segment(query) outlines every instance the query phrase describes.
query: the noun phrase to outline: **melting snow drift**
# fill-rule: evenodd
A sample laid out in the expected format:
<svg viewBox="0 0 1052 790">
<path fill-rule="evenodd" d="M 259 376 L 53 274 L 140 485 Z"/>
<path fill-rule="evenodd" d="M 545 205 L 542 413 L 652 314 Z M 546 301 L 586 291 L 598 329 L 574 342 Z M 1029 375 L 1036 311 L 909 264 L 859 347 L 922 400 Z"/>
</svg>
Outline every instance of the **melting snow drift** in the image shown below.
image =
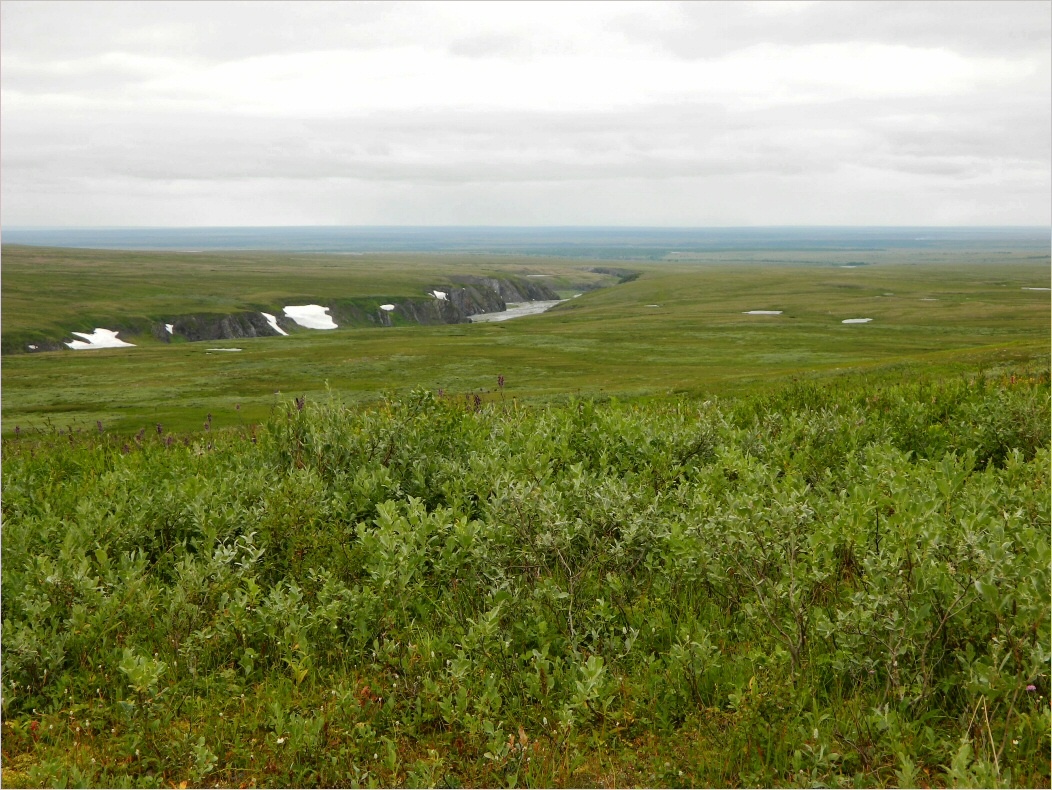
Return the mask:
<svg viewBox="0 0 1052 790">
<path fill-rule="evenodd" d="M 750 311 L 746 311 L 742 314 L 751 315 L 781 315 L 783 311 L 779 310 L 752 310 Z"/>
<path fill-rule="evenodd" d="M 382 304 L 379 308 L 383 310 L 389 312 L 395 310 L 395 304 Z"/>
<path fill-rule="evenodd" d="M 263 312 L 261 314 L 267 321 L 270 326 L 280 335 L 286 336 L 289 334 L 278 326 L 276 317 L 274 315 Z M 288 312 L 288 308 L 286 308 L 286 313 Z"/>
<path fill-rule="evenodd" d="M 431 292 L 437 299 L 442 300 L 447 300 L 447 293 L 442 291 L 435 290 Z"/>
<path fill-rule="evenodd" d="M 285 315 L 299 325 L 306 328 L 324 330 L 339 328 L 328 314 L 329 308 L 317 305 L 284 306 Z"/>
<path fill-rule="evenodd" d="M 93 333 L 72 332 L 72 334 L 85 339 L 65 343 L 68 347 L 74 350 L 82 350 L 127 347 L 131 347 L 135 345 L 116 338 L 119 332 L 97 327 Z"/>
<path fill-rule="evenodd" d="M 870 318 L 853 318 L 841 320 L 843 324 L 859 324 L 868 323 L 873 320 Z"/>
<path fill-rule="evenodd" d="M 166 331 L 167 331 L 169 335 L 174 335 L 174 324 L 169 323 L 165 324 Z"/>
<path fill-rule="evenodd" d="M 1048 291 L 1052 290 L 1052 289 L 1044 287 L 1023 287 L 1022 290 L 1037 291 Z"/>
</svg>

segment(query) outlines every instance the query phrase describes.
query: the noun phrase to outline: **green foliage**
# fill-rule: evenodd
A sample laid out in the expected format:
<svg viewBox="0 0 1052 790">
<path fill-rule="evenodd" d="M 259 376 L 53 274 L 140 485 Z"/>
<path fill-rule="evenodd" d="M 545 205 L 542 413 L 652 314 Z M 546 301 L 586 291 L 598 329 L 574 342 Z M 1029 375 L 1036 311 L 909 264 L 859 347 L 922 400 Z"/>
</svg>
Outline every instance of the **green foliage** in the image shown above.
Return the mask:
<svg viewBox="0 0 1052 790">
<path fill-rule="evenodd" d="M 681 399 L 646 405 L 581 399 L 544 407 L 436 396 L 422 389 L 367 409 L 300 400 L 280 405 L 264 426 L 174 439 L 160 431 L 128 441 L 107 434 L 31 435 L 4 442 L 3 697 L 5 767 L 27 784 L 504 785 L 508 784 L 771 785 L 1047 785 L 1049 778 L 1049 376 L 1019 372 L 899 384 L 804 384 L 727 402 Z"/>
</svg>

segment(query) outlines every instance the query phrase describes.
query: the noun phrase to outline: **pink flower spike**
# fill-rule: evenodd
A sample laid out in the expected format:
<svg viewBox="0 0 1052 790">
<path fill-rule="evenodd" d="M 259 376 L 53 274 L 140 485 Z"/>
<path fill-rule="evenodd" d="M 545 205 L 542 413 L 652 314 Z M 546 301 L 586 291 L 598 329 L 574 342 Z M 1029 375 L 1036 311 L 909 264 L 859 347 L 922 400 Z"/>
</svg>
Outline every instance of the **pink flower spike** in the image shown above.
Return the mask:
<svg viewBox="0 0 1052 790">
<path fill-rule="evenodd" d="M 1031 692 L 1036 691 L 1036 686 L 1033 684 L 1028 684 L 1026 687 L 1026 691 Z"/>
</svg>

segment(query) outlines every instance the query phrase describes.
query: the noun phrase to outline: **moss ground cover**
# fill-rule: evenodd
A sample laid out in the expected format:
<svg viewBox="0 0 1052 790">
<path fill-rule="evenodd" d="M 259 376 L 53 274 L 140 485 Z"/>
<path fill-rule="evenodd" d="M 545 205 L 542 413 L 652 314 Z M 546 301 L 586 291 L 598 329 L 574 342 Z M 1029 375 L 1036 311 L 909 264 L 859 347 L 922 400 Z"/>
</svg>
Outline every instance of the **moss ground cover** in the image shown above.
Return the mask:
<svg viewBox="0 0 1052 790">
<path fill-rule="evenodd" d="M 314 398 L 280 401 L 264 424 L 172 434 L 163 424 L 133 436 L 110 431 L 26 433 L 3 443 L 3 781 L 5 785 L 678 786 L 1049 786 L 1049 379 L 1047 363 L 987 374 L 917 377 L 907 384 L 857 378 L 802 382 L 736 398 L 675 397 L 622 403 L 585 398 L 524 406 L 498 386 L 488 399 L 419 390 L 364 406 Z"/>
</svg>

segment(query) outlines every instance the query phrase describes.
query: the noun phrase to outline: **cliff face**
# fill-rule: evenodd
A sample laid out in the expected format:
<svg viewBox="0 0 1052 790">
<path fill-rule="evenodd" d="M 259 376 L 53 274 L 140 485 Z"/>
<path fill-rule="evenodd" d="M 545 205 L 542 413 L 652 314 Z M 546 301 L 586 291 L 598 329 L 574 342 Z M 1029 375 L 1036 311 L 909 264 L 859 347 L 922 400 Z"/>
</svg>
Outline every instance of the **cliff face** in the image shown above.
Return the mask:
<svg viewBox="0 0 1052 790">
<path fill-rule="evenodd" d="M 472 315 L 505 311 L 508 303 L 559 299 L 558 295 L 546 284 L 528 278 L 511 276 L 500 277 L 462 276 L 431 289 L 447 294 L 444 300 L 432 295 L 391 300 L 395 310 L 374 309 L 361 304 L 359 300 L 318 300 L 329 308 L 329 314 L 340 327 L 370 325 L 390 326 L 397 322 L 427 325 L 467 323 Z M 118 319 L 105 324 L 121 330 L 129 338 L 148 334 L 157 340 L 168 343 L 176 336 L 189 341 L 212 341 L 274 336 L 279 335 L 261 313 L 244 311 L 230 314 L 201 313 L 179 316 L 163 322 L 146 321 L 125 325 Z M 61 350 L 66 348 L 61 341 L 26 334 L 4 339 L 3 354 Z M 278 323 L 287 332 L 306 331 L 282 314 L 281 309 L 273 309 Z M 166 323 L 173 324 L 173 333 L 167 332 Z"/>
<path fill-rule="evenodd" d="M 497 294 L 498 298 L 505 304 L 494 309 L 477 310 L 467 314 L 472 317 L 476 312 L 496 312 L 505 309 L 507 302 L 533 302 L 559 299 L 559 295 L 544 283 L 525 277 L 470 277 L 459 280 L 467 288 L 483 289 Z"/>
<path fill-rule="evenodd" d="M 247 312 L 234 314 L 218 315 L 198 314 L 178 317 L 173 320 L 173 333 L 191 341 L 210 340 L 222 340 L 273 336 L 277 335 L 264 316 L 257 312 Z M 153 336 L 167 341 L 170 337 L 163 324 L 153 327 Z"/>
<path fill-rule="evenodd" d="M 468 284 L 462 287 L 451 288 L 448 292 L 448 301 L 465 317 L 480 313 L 502 311 L 506 309 L 505 301 L 496 289 L 476 284 Z"/>
<path fill-rule="evenodd" d="M 382 310 L 378 311 L 379 323 L 385 326 L 392 326 L 392 316 L 396 315 L 411 322 L 424 325 L 467 323 L 466 315 L 449 296 L 448 300 L 433 298 L 402 300 L 395 303 L 395 310 L 390 312 Z"/>
</svg>

